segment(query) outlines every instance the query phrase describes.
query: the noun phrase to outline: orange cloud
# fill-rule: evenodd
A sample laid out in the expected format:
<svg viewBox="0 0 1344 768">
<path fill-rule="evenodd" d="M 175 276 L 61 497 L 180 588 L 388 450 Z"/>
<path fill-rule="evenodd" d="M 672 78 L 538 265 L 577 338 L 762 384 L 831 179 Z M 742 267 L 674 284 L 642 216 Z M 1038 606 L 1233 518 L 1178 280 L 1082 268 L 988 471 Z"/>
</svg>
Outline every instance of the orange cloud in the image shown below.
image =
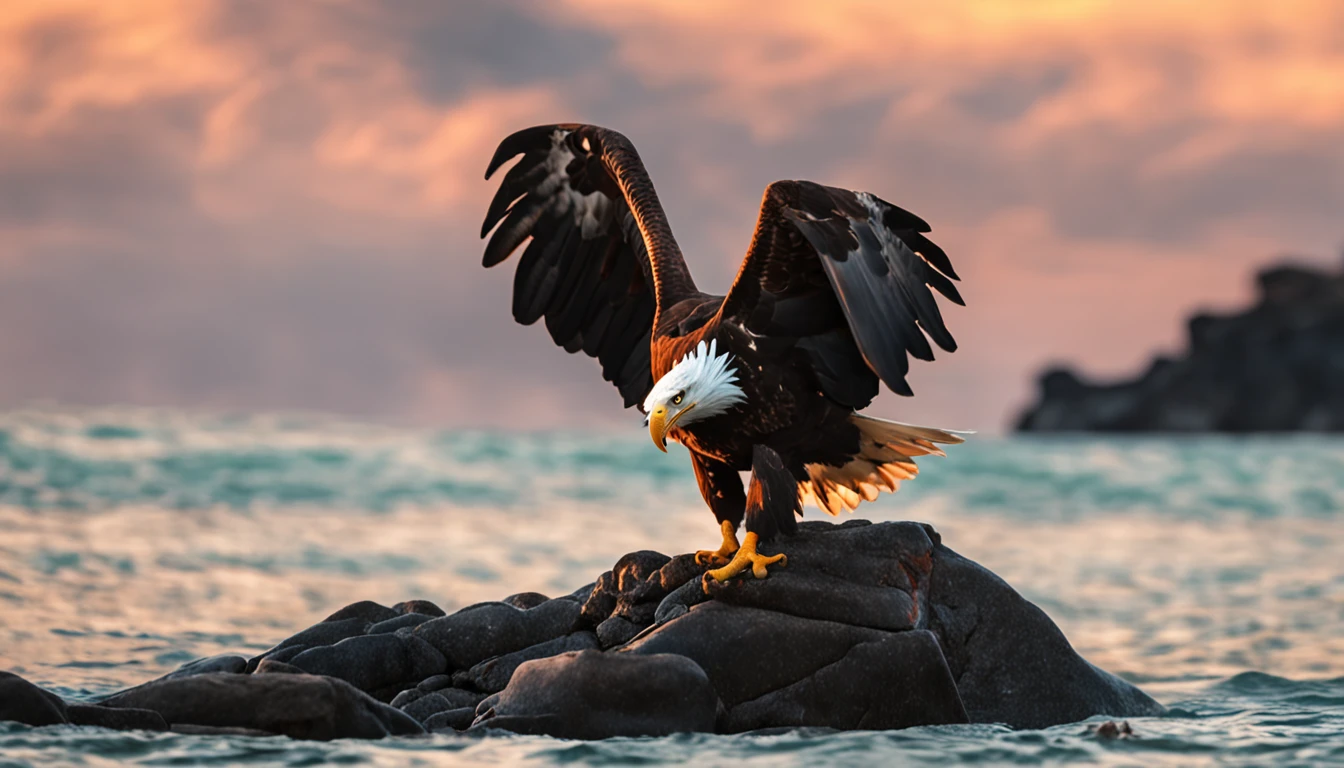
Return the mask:
<svg viewBox="0 0 1344 768">
<path fill-rule="evenodd" d="M 569 0 L 555 20 L 601 25 L 619 37 L 619 58 L 653 84 L 693 82 L 709 85 L 705 106 L 721 119 L 746 123 L 761 139 L 782 136 L 838 105 L 869 97 L 895 96 L 899 114 L 911 119 L 996 75 L 1035 71 L 1062 63 L 1079 66 L 1078 76 L 1047 98 L 1041 99 L 1010 129 L 1016 142 L 1044 142 L 1057 133 L 1100 122 L 1133 130 L 1185 119 L 1261 124 L 1264 130 L 1337 131 L 1344 120 L 1344 49 L 1338 36 L 1344 27 L 1344 7 L 1329 0 L 1307 0 L 1269 4 L 1247 0 L 1219 3 L 1215 12 L 1202 2 L 1138 3 L 1084 2 L 1004 3 L 992 0 L 934 4 L 859 2 L 821 4 L 799 0 L 776 3 L 767 11 L 755 2 L 689 3 L 667 0 L 634 4 L 613 0 Z"/>
<path fill-rule="evenodd" d="M 1319 255 L 1334 250 L 1344 192 L 1344 5 L 1323 0 L 1138 3 L 1082 2 L 831 3 L 569 0 L 557 5 L 232 2 L 13 0 L 0 7 L 0 243 L 1 328 L 39 328 L 56 336 L 0 334 L 0 368 L 24 372 L 1 383 L 5 403 L 47 394 L 155 402 L 212 398 L 238 406 L 302 403 L 416 419 L 558 426 L 555 420 L 625 422 L 588 360 L 565 361 L 540 328 L 514 329 L 508 316 L 508 274 L 476 270 L 478 219 L 494 188 L 480 177 L 495 142 L 517 127 L 559 120 L 596 120 L 628 132 L 643 152 L 694 270 L 708 291 L 726 287 L 748 242 L 762 187 L 775 177 L 798 176 L 875 192 L 926 217 L 964 275 L 968 308 L 948 311 L 962 351 L 914 371 L 917 400 L 882 402 L 903 416 L 984 429 L 1000 422 L 1042 361 L 1071 356 L 1104 373 L 1138 366 L 1154 344 L 1177 346 L 1189 305 L 1243 300 L 1252 266 L 1285 247 Z M 86 277 L 91 269 L 134 261 L 142 272 L 122 286 L 144 296 L 132 307 Z M 508 413 L 476 406 L 508 400 Z M 86 368 L 102 352 L 100 376 Z M 217 319 L 234 311 L 237 330 Z"/>
</svg>

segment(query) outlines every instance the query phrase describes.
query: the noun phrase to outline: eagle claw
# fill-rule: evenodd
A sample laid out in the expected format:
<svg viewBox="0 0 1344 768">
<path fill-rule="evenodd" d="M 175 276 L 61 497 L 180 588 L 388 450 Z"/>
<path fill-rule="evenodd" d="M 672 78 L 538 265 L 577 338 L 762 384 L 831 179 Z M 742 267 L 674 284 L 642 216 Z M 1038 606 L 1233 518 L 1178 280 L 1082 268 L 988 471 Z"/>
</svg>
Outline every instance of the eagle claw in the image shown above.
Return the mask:
<svg viewBox="0 0 1344 768">
<path fill-rule="evenodd" d="M 750 568 L 754 578 L 763 579 L 768 576 L 767 566 L 777 563 L 782 567 L 787 565 L 787 557 L 783 554 L 768 556 L 760 555 L 757 551 L 758 535 L 748 531 L 740 548 L 726 566 L 707 572 L 708 576 L 719 582 L 724 582 Z"/>
</svg>

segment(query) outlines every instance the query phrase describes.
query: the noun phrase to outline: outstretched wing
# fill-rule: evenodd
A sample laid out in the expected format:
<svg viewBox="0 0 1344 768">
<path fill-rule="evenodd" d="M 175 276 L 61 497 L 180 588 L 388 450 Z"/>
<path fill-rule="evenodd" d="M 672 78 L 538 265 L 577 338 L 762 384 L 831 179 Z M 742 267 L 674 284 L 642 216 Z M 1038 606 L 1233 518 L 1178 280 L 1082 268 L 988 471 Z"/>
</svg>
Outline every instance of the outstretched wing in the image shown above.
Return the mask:
<svg viewBox="0 0 1344 768">
<path fill-rule="evenodd" d="M 489 207 L 480 233 L 483 238 L 494 228 L 482 261 L 487 268 L 500 263 L 531 237 L 514 273 L 513 314 L 518 323 L 531 324 L 543 318 L 554 341 L 570 353 L 581 350 L 601 362 L 603 377 L 617 386 L 627 407 L 641 403 L 652 386 L 649 341 L 658 305 L 649 247 L 678 262 L 665 270 L 675 277 L 681 260 L 640 160 L 625 136 L 596 126 L 565 124 L 532 127 L 510 135 L 499 145 L 485 175 L 487 179 L 506 161 L 522 153 L 522 159 L 507 171 Z"/>
<path fill-rule="evenodd" d="M 912 395 L 908 382 L 909 357 L 933 360 L 931 341 L 949 352 L 957 347 L 943 320 L 932 291 L 958 304 L 964 304 L 952 280 L 959 279 L 945 253 L 924 235 L 930 227 L 919 217 L 867 193 L 832 188 L 805 181 L 780 181 L 767 186 L 751 247 L 724 304 L 721 317 L 738 322 L 757 335 L 797 338 L 797 346 L 807 352 L 827 396 L 852 407 L 863 408 L 876 396 L 878 378 L 897 394 Z"/>
</svg>

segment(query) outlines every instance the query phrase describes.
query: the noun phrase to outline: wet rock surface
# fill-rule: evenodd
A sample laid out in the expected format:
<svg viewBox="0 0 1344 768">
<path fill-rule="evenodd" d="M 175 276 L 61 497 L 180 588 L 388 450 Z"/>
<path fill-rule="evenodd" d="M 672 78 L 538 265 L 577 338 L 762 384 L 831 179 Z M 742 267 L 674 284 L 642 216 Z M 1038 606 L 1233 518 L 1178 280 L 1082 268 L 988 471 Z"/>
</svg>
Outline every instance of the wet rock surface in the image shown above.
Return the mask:
<svg viewBox="0 0 1344 768">
<path fill-rule="evenodd" d="M 929 724 L 990 722 L 1031 729 L 1103 715 L 1118 718 L 1160 714 L 1163 708 L 1136 688 L 1078 657 L 1051 619 L 989 571 L 943 546 L 937 533 L 923 524 L 802 522 L 798 536 L 761 546 L 764 553 L 787 552 L 790 563 L 763 580 L 708 581 L 692 556 L 642 551 L 626 555 L 593 583 L 556 599 L 529 591 L 446 614 L 432 603 L 414 600 L 388 607 L 367 601 L 347 606 L 253 659 L 228 655 L 194 661 L 160 679 L 112 695 L 97 704 L 68 702 L 9 673 L 0 673 L 0 718 L 38 726 L 68 724 L 209 734 L 285 735 L 301 739 L 372 738 L 435 731 L 510 731 L 576 738 L 667 734 L 688 731 L 737 732 L 776 728 L 890 729 Z"/>
<path fill-rule="evenodd" d="M 1262 271 L 1257 278 L 1258 297 L 1255 305 L 1243 312 L 1229 315 L 1197 314 L 1188 321 L 1188 351 L 1179 358 L 1156 357 L 1145 372 L 1133 380 L 1089 384 L 1068 368 L 1053 368 L 1041 374 L 1039 399 L 1020 416 L 1016 427 L 1022 431 L 1234 432 L 1344 432 L 1344 272 L 1329 272 L 1293 265 L 1282 265 Z"/>
<path fill-rule="evenodd" d="M 328 740 L 338 738 L 373 738 L 424 732 L 419 722 L 399 710 L 381 703 L 342 680 L 314 675 L 256 675 L 210 673 L 191 677 L 157 681 L 109 698 L 103 704 L 108 707 L 126 707 L 156 712 L 170 725 L 186 725 L 252 729 L 299 739 Z"/>
<path fill-rule="evenodd" d="M 587 649 L 522 663 L 505 690 L 482 701 L 472 729 L 499 728 L 517 733 L 542 734 L 565 738 L 589 739 L 622 736 L 658 736 L 681 732 L 713 732 L 717 709 L 717 696 L 704 671 L 687 657 L 671 654 L 642 655 L 605 653 Z"/>
</svg>

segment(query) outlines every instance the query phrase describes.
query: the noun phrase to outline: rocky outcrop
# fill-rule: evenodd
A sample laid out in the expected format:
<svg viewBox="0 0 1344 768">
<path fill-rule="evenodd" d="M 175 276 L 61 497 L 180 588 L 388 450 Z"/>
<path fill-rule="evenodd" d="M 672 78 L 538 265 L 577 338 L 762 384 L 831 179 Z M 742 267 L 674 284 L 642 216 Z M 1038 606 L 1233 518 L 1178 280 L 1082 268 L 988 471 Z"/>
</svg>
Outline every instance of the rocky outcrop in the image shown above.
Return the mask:
<svg viewBox="0 0 1344 768">
<path fill-rule="evenodd" d="M 170 726 L 185 725 L 248 729 L 300 739 L 327 740 L 338 738 L 379 738 L 390 735 L 424 733 L 418 721 L 403 712 L 379 702 L 340 679 L 315 675 L 253 675 L 213 672 L 188 677 L 156 681 L 106 699 L 101 706 L 113 708 L 129 707 L 158 713 Z"/>
<path fill-rule="evenodd" d="M 653 735 L 690 731 L 737 732 L 769 728 L 814 726 L 841 729 L 890 729 L 931 724 L 994 722 L 1020 728 L 1043 727 L 1099 715 L 1126 717 L 1160 714 L 1163 709 L 1135 687 L 1083 661 L 1047 616 L 992 573 L 944 547 L 933 529 L 914 523 L 802 523 L 798 536 L 762 547 L 763 552 L 785 551 L 790 563 L 763 580 L 707 581 L 693 558 L 642 551 L 625 556 L 592 584 L 557 598 L 526 592 L 445 615 L 434 605 L 415 600 L 389 608 L 369 602 L 350 605 L 250 661 L 231 655 L 197 661 L 163 678 L 108 697 L 97 705 L 73 705 L 12 675 L 0 675 L 0 718 L 40 725 L 71 723 L 203 733 L 281 734 L 306 739 L 375 738 L 434 730 L 486 732 L 497 729 L 570 738 Z"/>
<path fill-rule="evenodd" d="M 1019 417 L 1016 427 L 1021 431 L 1233 432 L 1344 432 L 1344 274 L 1293 266 L 1278 266 L 1258 274 L 1258 302 L 1247 311 L 1227 316 L 1200 314 L 1189 320 L 1189 350 L 1182 358 L 1158 358 L 1135 380 L 1090 384 L 1068 369 L 1055 368 L 1040 377 L 1040 399 Z"/>
<path fill-rule="evenodd" d="M 591 739 L 621 736 L 658 736 L 681 732 L 713 732 L 719 703 L 716 692 L 704 670 L 688 657 L 674 654 L 634 655 L 585 650 L 524 662 L 505 689 L 481 702 L 473 726 L 567 738 Z"/>
</svg>

